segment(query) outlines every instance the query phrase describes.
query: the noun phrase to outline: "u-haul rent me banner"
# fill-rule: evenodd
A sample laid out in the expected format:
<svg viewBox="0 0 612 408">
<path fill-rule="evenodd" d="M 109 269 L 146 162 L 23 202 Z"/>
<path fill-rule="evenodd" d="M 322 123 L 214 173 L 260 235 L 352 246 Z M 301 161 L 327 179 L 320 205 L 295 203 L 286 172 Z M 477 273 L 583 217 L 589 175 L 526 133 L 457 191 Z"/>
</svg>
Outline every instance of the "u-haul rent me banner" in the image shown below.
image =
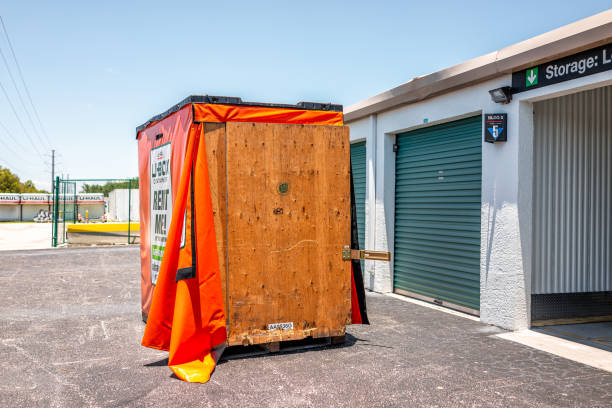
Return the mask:
<svg viewBox="0 0 612 408">
<path fill-rule="evenodd" d="M 156 285 L 160 267 L 165 247 L 172 216 L 172 187 L 171 164 L 171 142 L 152 148 L 150 154 L 150 215 L 151 259 L 151 281 L 153 285 Z M 185 234 L 184 227 L 180 246 L 184 246 Z"/>
</svg>

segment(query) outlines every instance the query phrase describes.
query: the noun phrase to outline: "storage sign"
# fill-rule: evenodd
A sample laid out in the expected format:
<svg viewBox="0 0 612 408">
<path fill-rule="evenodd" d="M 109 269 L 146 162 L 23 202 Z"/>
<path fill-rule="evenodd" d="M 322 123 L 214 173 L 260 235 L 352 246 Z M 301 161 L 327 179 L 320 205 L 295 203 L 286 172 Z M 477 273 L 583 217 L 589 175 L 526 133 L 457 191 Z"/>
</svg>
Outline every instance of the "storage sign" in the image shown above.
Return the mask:
<svg viewBox="0 0 612 408">
<path fill-rule="evenodd" d="M 512 74 L 512 92 L 517 93 L 577 78 L 594 74 L 612 69 L 612 43 L 596 48 L 523 70 Z"/>
<path fill-rule="evenodd" d="M 152 149 L 150 153 L 150 231 L 151 253 L 151 281 L 153 285 L 156 285 L 157 280 L 165 247 L 172 214 L 172 189 L 171 166 L 171 143 L 167 143 Z"/>
</svg>

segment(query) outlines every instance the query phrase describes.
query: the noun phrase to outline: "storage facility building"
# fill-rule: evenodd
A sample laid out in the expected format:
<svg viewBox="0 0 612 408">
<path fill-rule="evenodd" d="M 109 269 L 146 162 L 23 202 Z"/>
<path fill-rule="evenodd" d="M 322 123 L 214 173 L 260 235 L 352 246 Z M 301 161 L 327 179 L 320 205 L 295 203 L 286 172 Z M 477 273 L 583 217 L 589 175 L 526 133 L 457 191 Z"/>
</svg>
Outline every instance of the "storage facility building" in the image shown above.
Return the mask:
<svg viewBox="0 0 612 408">
<path fill-rule="evenodd" d="M 139 221 L 139 189 L 115 189 L 110 192 L 108 198 L 108 215 L 110 221 Z"/>
<path fill-rule="evenodd" d="M 345 108 L 345 122 L 350 126 L 356 197 L 362 197 L 358 215 L 364 248 L 392 252 L 392 263 L 365 262 L 365 285 L 376 292 L 394 292 L 434 302 L 479 315 L 482 321 L 510 329 L 523 329 L 540 320 L 612 315 L 612 10 L 420 78 Z"/>
<path fill-rule="evenodd" d="M 104 197 L 102 193 L 88 193 L 84 194 L 82 193 L 77 195 L 77 212 L 80 213 L 84 220 L 86 217 L 90 220 L 102 220 L 105 212 L 105 208 Z"/>
<path fill-rule="evenodd" d="M 41 210 L 51 214 L 53 205 L 53 195 L 44 193 L 26 193 L 22 194 L 12 193 L 0 193 L 0 221 L 31 221 L 38 216 Z M 59 218 L 73 221 L 77 213 L 81 213 L 82 217 L 85 218 L 86 210 L 88 215 L 89 219 L 103 219 L 104 213 L 104 198 L 102 193 L 92 193 L 90 194 L 60 194 L 59 199 Z"/>
<path fill-rule="evenodd" d="M 20 214 L 21 208 L 19 204 L 20 202 L 20 194 L 12 193 L 0 193 L 0 221 L 16 221 L 20 219 Z"/>
<path fill-rule="evenodd" d="M 50 194 L 30 193 L 20 194 L 21 214 L 20 221 L 31 221 L 38 216 L 41 211 L 51 212 L 52 198 Z"/>
</svg>

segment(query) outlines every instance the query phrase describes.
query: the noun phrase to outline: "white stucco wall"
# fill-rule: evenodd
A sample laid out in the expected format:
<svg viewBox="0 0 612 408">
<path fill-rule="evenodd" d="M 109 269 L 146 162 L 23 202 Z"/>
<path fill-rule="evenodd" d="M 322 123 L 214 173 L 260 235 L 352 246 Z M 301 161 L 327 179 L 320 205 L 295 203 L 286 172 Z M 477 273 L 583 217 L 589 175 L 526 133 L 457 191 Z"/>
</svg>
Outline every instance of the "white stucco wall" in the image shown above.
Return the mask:
<svg viewBox="0 0 612 408">
<path fill-rule="evenodd" d="M 511 84 L 511 74 L 433 98 L 347 123 L 351 129 L 351 140 L 366 140 L 368 166 L 366 200 L 366 248 L 393 252 L 394 246 L 395 154 L 392 149 L 397 133 L 484 113 L 508 113 L 508 142 L 491 144 L 483 142 L 481 224 L 481 320 L 508 329 L 516 330 L 528 327 L 530 323 L 531 270 L 532 248 L 532 190 L 533 102 L 612 83 L 612 71 L 581 78 L 517 94 L 509 105 L 493 103 L 487 91 Z M 393 258 L 391 263 L 365 261 L 365 287 L 378 292 L 393 291 Z"/>
<path fill-rule="evenodd" d="M 50 215 L 52 211 L 50 210 L 51 206 L 48 204 L 28 204 L 24 203 L 22 206 L 22 215 L 23 221 L 33 221 L 33 218 L 37 216 L 41 210 L 47 211 Z"/>
<path fill-rule="evenodd" d="M 20 215 L 20 208 L 19 204 L 0 204 L 0 221 L 19 221 Z"/>
</svg>

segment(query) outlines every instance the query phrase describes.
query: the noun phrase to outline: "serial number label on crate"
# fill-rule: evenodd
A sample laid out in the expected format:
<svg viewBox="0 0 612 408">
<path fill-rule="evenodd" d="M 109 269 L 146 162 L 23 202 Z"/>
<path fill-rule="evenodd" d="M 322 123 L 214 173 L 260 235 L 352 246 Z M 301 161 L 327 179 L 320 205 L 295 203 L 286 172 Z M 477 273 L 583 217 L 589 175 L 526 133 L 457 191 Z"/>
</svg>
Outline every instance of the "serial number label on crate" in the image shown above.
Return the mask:
<svg viewBox="0 0 612 408">
<path fill-rule="evenodd" d="M 150 231 L 151 253 L 151 284 L 156 285 L 160 267 L 166 245 L 167 237 L 170 226 L 172 214 L 172 187 L 171 164 L 171 155 L 172 151 L 170 142 L 169 142 L 154 148 L 150 150 Z M 181 240 L 181 247 L 184 246 L 185 238 L 185 224 L 184 222 Z"/>
<path fill-rule="evenodd" d="M 280 330 L 292 330 L 294 329 L 293 322 L 287 322 L 285 323 L 280 323 L 268 324 L 268 329 L 269 331 Z"/>
</svg>

